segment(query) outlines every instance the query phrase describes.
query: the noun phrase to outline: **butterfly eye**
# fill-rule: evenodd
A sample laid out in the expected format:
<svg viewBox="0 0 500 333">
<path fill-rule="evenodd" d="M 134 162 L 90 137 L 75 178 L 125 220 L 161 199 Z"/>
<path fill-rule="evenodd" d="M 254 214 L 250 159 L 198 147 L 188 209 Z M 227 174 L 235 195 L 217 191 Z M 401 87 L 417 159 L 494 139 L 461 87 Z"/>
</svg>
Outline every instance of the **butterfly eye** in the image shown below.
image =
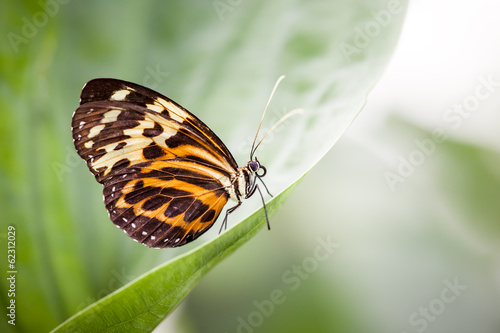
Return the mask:
<svg viewBox="0 0 500 333">
<path fill-rule="evenodd" d="M 258 171 L 261 167 L 260 163 L 258 161 L 254 160 L 255 161 L 250 161 L 248 165 L 250 170 L 250 171 L 254 173 Z"/>
</svg>

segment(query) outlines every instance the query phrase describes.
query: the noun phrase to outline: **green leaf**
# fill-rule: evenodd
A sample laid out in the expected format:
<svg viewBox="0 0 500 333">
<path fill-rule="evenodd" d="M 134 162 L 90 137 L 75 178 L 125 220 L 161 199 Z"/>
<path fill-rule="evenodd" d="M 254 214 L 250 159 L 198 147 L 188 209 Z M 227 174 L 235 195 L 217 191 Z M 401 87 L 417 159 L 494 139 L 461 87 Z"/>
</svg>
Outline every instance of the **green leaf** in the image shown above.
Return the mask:
<svg viewBox="0 0 500 333">
<path fill-rule="evenodd" d="M 212 267 L 230 254 L 252 237 L 266 224 L 266 220 L 262 216 L 262 212 L 258 211 L 228 231 L 206 244 L 158 267 L 101 300 L 74 316 L 57 328 L 52 332 L 101 332 L 105 331 L 120 332 L 144 332 L 151 331 L 175 308 L 194 286 Z M 297 182 L 266 205 L 270 216 L 277 210 L 298 182 Z"/>
<path fill-rule="evenodd" d="M 290 184 L 295 184 L 335 143 L 365 104 L 367 95 L 381 74 L 393 51 L 404 17 L 406 1 L 270 1 L 146 2 L 124 1 L 114 4 L 95 1 L 55 3 L 57 9 L 29 1 L 7 2 L 2 7 L 0 22 L 1 29 L 24 37 L 26 42 L 15 45 L 7 38 L 1 41 L 0 72 L 6 83 L 0 87 L 0 105 L 6 112 L 0 113 L 1 193 L 2 231 L 9 224 L 15 225 L 19 233 L 18 266 L 18 312 L 32 315 L 18 317 L 18 325 L 6 328 L 18 331 L 49 330 L 93 301 L 112 292 L 141 273 L 213 237 L 218 238 L 175 260 L 179 278 L 159 287 L 146 281 L 157 273 L 161 282 L 169 278 L 160 267 L 83 312 L 65 325 L 99 325 L 81 320 L 97 308 L 108 324 L 125 324 L 128 318 L 142 318 L 135 325 L 151 329 L 172 310 L 210 267 L 253 235 L 264 223 L 260 199 L 255 197 L 231 216 L 230 225 L 237 225 L 219 237 L 215 228 L 200 240 L 180 249 L 156 251 L 132 242 L 109 222 L 99 194 L 101 189 L 74 151 L 69 125 L 82 84 L 95 77 L 116 77 L 149 86 L 169 96 L 197 115 L 220 136 L 241 165 L 247 162 L 249 150 L 263 109 L 275 81 L 282 74 L 288 76 L 277 91 L 268 111 L 261 134 L 286 112 L 298 108 L 306 109 L 304 114 L 288 120 L 264 141 L 256 155 L 267 168 L 266 184 L 277 197 L 268 203 L 271 214 L 289 192 Z M 6 284 L 1 284 L 1 302 L 8 304 Z M 140 316 L 144 304 L 159 307 Z M 170 286 L 175 292 L 161 303 L 157 298 L 167 294 Z M 180 266 L 191 277 L 188 281 L 182 278 Z M 36 20 L 37 24 L 31 33 L 28 26 Z M 132 286 L 141 292 L 138 297 Z"/>
</svg>

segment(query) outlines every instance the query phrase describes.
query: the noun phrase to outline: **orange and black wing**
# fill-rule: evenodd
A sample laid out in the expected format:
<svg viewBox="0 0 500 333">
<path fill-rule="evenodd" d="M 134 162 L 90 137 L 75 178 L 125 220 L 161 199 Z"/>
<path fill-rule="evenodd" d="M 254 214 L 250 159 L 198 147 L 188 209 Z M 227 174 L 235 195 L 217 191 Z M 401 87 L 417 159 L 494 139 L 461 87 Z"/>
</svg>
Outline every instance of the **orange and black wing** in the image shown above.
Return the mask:
<svg viewBox="0 0 500 333">
<path fill-rule="evenodd" d="M 228 194 L 223 184 L 213 176 L 213 172 L 204 167 L 197 168 L 183 159 L 173 159 L 138 163 L 130 167 L 124 168 L 117 172 L 105 183 L 103 192 L 105 204 L 111 220 L 131 237 L 137 241 L 151 247 L 171 247 L 183 245 L 195 239 L 210 228 L 217 218 L 228 199 Z"/>
<path fill-rule="evenodd" d="M 231 154 L 222 142 L 203 122 L 173 101 L 149 89 L 129 82 L 112 79 L 96 79 L 87 83 L 82 91 L 80 107 L 76 110 L 72 120 L 73 136 L 76 149 L 98 181 L 104 185 L 104 198 L 106 207 L 112 221 L 134 239 L 150 247 L 170 247 L 182 245 L 195 239 L 212 226 L 228 199 L 231 180 L 238 167 Z"/>
</svg>

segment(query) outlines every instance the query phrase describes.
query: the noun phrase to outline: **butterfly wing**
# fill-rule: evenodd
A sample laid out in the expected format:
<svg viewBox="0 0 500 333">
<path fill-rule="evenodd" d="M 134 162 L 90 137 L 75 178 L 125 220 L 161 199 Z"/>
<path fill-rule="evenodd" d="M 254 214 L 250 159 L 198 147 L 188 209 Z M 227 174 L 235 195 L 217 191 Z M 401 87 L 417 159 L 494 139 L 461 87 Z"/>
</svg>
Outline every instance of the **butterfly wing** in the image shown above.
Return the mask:
<svg viewBox="0 0 500 333">
<path fill-rule="evenodd" d="M 162 158 L 184 157 L 223 170 L 236 170 L 238 167 L 232 155 L 224 144 L 202 121 L 178 104 L 164 96 L 152 90 L 133 83 L 114 79 L 95 79 L 88 82 L 82 90 L 80 105 L 73 116 L 73 138 L 78 152 L 85 160 L 90 161 L 89 167 L 99 182 L 103 182 L 113 168 L 118 169 L 126 162 L 120 160 L 124 155 L 131 163 Z"/>
<path fill-rule="evenodd" d="M 80 107 L 75 111 L 72 122 L 74 143 L 78 153 L 87 163 L 90 170 L 104 187 L 104 200 L 111 220 L 135 240 L 153 247 L 163 247 L 180 246 L 198 237 L 213 224 L 229 197 L 228 193 L 237 165 L 229 151 L 222 142 L 203 122 L 173 101 L 149 89 L 129 82 L 112 79 L 96 79 L 88 82 L 82 91 Z"/>
<path fill-rule="evenodd" d="M 222 183 L 214 177 L 213 171 L 203 167 L 199 168 L 193 167 L 192 163 L 183 159 L 173 159 L 138 163 L 117 172 L 105 183 L 103 192 L 105 204 L 111 220 L 131 237 L 137 241 L 151 247 L 171 247 L 183 245 L 197 238 L 211 227 L 217 218 L 228 199 L 228 195 Z"/>
</svg>

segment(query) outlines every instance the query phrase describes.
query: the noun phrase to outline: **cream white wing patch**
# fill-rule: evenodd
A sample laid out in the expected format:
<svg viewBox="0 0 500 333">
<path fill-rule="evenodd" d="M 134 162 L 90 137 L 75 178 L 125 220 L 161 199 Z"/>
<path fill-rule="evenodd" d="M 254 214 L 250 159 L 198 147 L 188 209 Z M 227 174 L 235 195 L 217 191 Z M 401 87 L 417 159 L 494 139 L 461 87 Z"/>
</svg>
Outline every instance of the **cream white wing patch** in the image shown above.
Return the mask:
<svg viewBox="0 0 500 333">
<path fill-rule="evenodd" d="M 186 112 L 175 104 L 164 99 L 160 97 L 161 98 L 157 98 L 158 103 L 166 109 L 169 110 L 169 116 L 173 119 L 179 122 L 183 122 L 184 120 L 185 119 L 192 120 L 192 117 Z"/>
<path fill-rule="evenodd" d="M 92 105 L 93 113 L 81 112 L 77 113 L 75 117 L 80 125 L 74 129 L 74 136 L 77 143 L 81 145 L 80 153 L 86 156 L 89 166 L 100 179 L 107 177 L 112 170 L 118 166 L 128 165 L 134 162 L 141 162 L 161 158 L 173 158 L 177 156 L 169 149 L 165 142 L 177 133 L 181 125 L 175 122 L 166 122 L 164 118 L 158 115 L 143 112 L 135 114 L 124 108 L 115 107 L 111 109 Z"/>
<path fill-rule="evenodd" d="M 88 136 L 88 138 L 92 138 L 99 134 L 103 129 L 104 129 L 105 125 L 97 125 L 90 128 L 90 130 Z M 101 122 L 103 122 L 102 120 Z"/>
<path fill-rule="evenodd" d="M 119 115 L 122 111 L 123 110 L 113 109 L 104 114 L 104 117 L 101 122 L 104 123 L 109 123 L 117 121 L 118 114 Z"/>
<path fill-rule="evenodd" d="M 122 101 L 125 100 L 126 96 L 130 94 L 131 92 L 131 91 L 127 89 L 122 89 L 124 90 L 119 90 L 115 92 L 111 95 L 110 100 L 118 101 Z"/>
</svg>

